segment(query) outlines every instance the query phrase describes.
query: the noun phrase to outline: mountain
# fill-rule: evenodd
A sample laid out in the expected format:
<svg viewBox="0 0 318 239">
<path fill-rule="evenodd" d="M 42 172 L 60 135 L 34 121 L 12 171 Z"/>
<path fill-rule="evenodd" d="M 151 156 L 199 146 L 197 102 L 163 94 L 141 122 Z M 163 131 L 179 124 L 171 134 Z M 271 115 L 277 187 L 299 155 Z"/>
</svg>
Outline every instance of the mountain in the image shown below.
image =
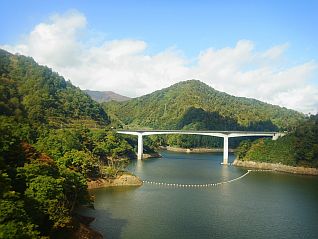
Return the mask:
<svg viewBox="0 0 318 239">
<path fill-rule="evenodd" d="M 95 180 L 99 178 L 115 178 L 123 169 L 128 162 L 128 158 L 134 157 L 135 139 L 129 139 L 130 144 L 122 137 L 108 130 L 109 117 L 99 103 L 93 100 L 86 94 L 49 68 L 38 65 L 32 58 L 12 54 L 0 49 L 0 238 L 78 238 L 81 232 L 79 225 L 79 218 L 75 212 L 79 205 L 90 205 L 92 201 L 87 188 L 87 181 Z M 91 233 L 90 238 L 97 238 Z"/>
<path fill-rule="evenodd" d="M 175 129 L 198 129 L 202 130 L 206 129 L 213 130 L 282 130 L 290 129 L 299 123 L 304 118 L 303 114 L 296 111 L 265 103 L 254 99 L 232 96 L 223 92 L 218 91 L 207 85 L 197 80 L 188 80 L 173 85 L 167 88 L 156 91 L 150 94 L 123 102 L 109 102 L 103 104 L 104 108 L 113 120 L 119 124 L 123 124 L 123 127 L 136 128 Z"/>
<path fill-rule="evenodd" d="M 109 123 L 109 117 L 101 106 L 78 88 L 74 86 L 68 81 L 47 67 L 39 65 L 31 58 L 20 55 L 15 55 L 0 49 L 0 109 L 1 115 L 10 116 L 18 118 L 27 118 L 31 123 L 39 125 L 49 125 L 53 127 L 59 127 L 63 125 L 83 124 L 89 126 L 103 126 Z"/>
<path fill-rule="evenodd" d="M 122 101 L 126 101 L 130 99 L 130 98 L 116 93 L 112 91 L 100 91 L 84 90 L 85 93 L 89 95 L 92 99 L 100 103 L 105 102 L 112 101 L 112 100 L 121 102 Z"/>
</svg>

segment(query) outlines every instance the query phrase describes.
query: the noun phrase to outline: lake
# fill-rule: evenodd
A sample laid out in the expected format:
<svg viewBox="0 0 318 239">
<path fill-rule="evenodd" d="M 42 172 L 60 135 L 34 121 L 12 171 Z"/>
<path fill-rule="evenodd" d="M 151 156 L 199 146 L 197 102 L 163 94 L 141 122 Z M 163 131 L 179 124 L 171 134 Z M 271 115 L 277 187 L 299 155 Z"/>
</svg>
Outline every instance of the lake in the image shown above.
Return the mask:
<svg viewBox="0 0 318 239">
<path fill-rule="evenodd" d="M 318 238 L 318 177 L 295 175 L 273 172 L 251 172 L 239 180 L 217 186 L 205 187 L 182 187 L 146 184 L 140 187 L 129 187 L 107 188 L 91 190 L 96 199 L 94 204 L 95 210 L 89 209 L 80 210 L 83 215 L 92 216 L 97 219 L 90 226 L 103 234 L 105 238 L 136 238 L 140 239 L 167 238 L 195 238 L 199 239 L 208 238 Z M 246 173 L 247 169 L 221 165 L 222 159 L 222 153 L 208 153 L 192 154 L 161 151 L 162 158 L 152 159 L 138 163 L 134 161 L 127 169 L 145 180 L 159 183 L 178 184 L 214 184 L 237 178 Z M 230 162 L 234 160 L 234 155 L 230 153 L 229 158 Z"/>
</svg>

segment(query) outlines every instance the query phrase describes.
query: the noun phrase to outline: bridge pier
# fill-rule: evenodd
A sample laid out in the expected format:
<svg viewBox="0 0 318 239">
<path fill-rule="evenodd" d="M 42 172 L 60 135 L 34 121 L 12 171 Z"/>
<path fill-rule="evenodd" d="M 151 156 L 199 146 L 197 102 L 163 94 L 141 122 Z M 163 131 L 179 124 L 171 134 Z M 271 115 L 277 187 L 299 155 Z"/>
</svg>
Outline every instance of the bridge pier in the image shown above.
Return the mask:
<svg viewBox="0 0 318 239">
<path fill-rule="evenodd" d="M 223 148 L 223 163 L 221 164 L 226 165 L 228 164 L 228 137 L 227 135 L 223 137 L 224 141 Z"/>
<path fill-rule="evenodd" d="M 142 134 L 138 134 L 138 145 L 137 158 L 138 160 L 142 160 L 143 156 L 143 141 Z"/>
<path fill-rule="evenodd" d="M 276 140 L 281 137 L 285 136 L 285 133 L 283 133 L 277 132 L 279 133 L 275 133 L 272 137 L 272 140 Z"/>
<path fill-rule="evenodd" d="M 228 165 L 228 142 L 229 138 L 236 137 L 259 136 L 263 136 L 270 137 L 274 140 L 285 135 L 285 133 L 273 132 L 264 132 L 242 131 L 193 131 L 171 130 L 134 130 L 136 131 L 130 130 L 118 130 L 117 133 L 123 134 L 134 135 L 138 135 L 137 158 L 140 161 L 143 157 L 143 135 L 148 136 L 148 135 L 165 134 L 176 134 L 199 135 L 204 135 L 208 136 L 221 137 L 224 139 L 223 152 L 223 160 L 222 164 Z"/>
</svg>

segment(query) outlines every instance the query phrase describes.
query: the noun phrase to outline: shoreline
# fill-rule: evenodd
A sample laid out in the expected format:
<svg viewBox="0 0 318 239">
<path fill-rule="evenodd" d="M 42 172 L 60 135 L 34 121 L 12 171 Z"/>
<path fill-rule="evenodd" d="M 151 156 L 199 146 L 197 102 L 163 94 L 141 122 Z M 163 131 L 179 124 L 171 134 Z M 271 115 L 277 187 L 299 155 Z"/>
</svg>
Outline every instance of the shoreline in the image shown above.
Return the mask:
<svg viewBox="0 0 318 239">
<path fill-rule="evenodd" d="M 115 178 L 108 179 L 100 178 L 96 180 L 92 180 L 88 182 L 87 181 L 88 190 L 92 189 L 101 188 L 112 187 L 131 186 L 140 186 L 143 184 L 142 180 L 138 177 L 134 175 L 128 173 L 124 173 L 121 175 L 119 175 Z"/>
<path fill-rule="evenodd" d="M 143 153 L 143 160 L 146 160 L 154 158 L 160 158 L 163 156 L 161 154 L 157 152 L 152 152 L 154 153 Z"/>
<path fill-rule="evenodd" d="M 223 152 L 223 148 L 184 148 L 168 146 L 160 146 L 160 149 L 175 152 L 193 153 L 208 153 Z M 229 147 L 228 152 L 235 152 L 235 149 L 230 148 Z"/>
<path fill-rule="evenodd" d="M 270 170 L 294 174 L 305 175 L 318 176 L 318 168 L 312 168 L 300 166 L 292 166 L 274 163 L 259 162 L 249 161 L 243 161 L 236 159 L 235 159 L 232 165 L 239 167 L 243 167 L 247 168 L 258 169 Z"/>
<path fill-rule="evenodd" d="M 99 232 L 91 228 L 90 225 L 95 219 L 94 217 L 84 216 L 77 213 L 73 216 L 73 221 L 75 230 L 72 231 L 71 234 L 70 238 L 73 239 L 103 239 L 103 235 Z"/>
</svg>

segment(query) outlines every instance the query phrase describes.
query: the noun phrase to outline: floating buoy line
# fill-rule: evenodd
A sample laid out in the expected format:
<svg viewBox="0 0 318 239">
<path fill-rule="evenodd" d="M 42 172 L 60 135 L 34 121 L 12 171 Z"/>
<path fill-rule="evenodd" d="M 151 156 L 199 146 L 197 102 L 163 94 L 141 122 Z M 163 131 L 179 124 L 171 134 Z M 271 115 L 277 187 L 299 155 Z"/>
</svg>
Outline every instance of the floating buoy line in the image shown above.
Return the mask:
<svg viewBox="0 0 318 239">
<path fill-rule="evenodd" d="M 214 187 L 219 186 L 221 185 L 231 183 L 235 181 L 239 180 L 246 176 L 251 172 L 264 172 L 273 171 L 271 170 L 248 170 L 246 173 L 236 178 L 226 181 L 214 183 L 198 184 L 182 184 L 174 183 L 156 182 L 147 180 L 143 180 L 142 179 L 143 183 L 151 185 L 160 186 L 170 187 L 177 188 L 195 188 Z"/>
</svg>

